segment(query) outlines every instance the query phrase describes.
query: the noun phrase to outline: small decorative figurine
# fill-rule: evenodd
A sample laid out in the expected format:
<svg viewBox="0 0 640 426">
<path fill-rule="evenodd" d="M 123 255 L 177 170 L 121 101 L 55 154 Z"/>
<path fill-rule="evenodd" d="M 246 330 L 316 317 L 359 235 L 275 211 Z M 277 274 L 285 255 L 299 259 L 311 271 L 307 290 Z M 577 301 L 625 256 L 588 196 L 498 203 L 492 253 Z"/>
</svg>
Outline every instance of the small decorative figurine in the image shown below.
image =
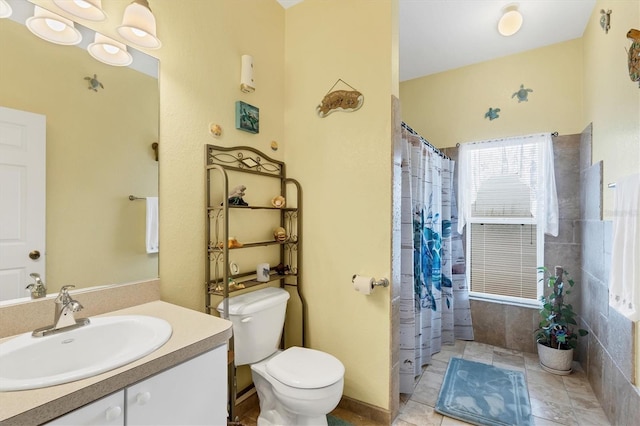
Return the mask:
<svg viewBox="0 0 640 426">
<path fill-rule="evenodd" d="M 240 242 L 234 237 L 230 237 L 228 240 L 228 247 L 231 249 L 235 248 L 239 248 L 243 247 L 244 244 Z M 221 241 L 219 244 L 218 242 L 218 246 L 221 250 L 223 248 L 223 244 Z"/>
<path fill-rule="evenodd" d="M 283 227 L 279 227 L 274 229 L 274 237 L 275 241 L 282 242 L 286 241 L 287 238 L 286 231 Z"/>
<path fill-rule="evenodd" d="M 248 206 L 248 203 L 245 202 L 242 197 L 245 195 L 246 186 L 242 185 L 238 185 L 231 190 L 229 196 L 228 200 L 230 205 Z"/>
<path fill-rule="evenodd" d="M 290 268 L 288 265 L 284 265 L 281 263 L 279 263 L 274 269 L 278 275 L 285 275 L 289 273 L 290 272 Z"/>
<path fill-rule="evenodd" d="M 94 73 L 93 77 L 85 77 L 84 79 L 90 82 L 89 83 L 88 89 L 97 92 L 99 87 L 100 88 L 104 88 L 103 84 L 97 80 L 97 75 L 95 74 Z"/>
<path fill-rule="evenodd" d="M 500 108 L 496 108 L 494 109 L 490 107 L 488 111 L 486 112 L 484 117 L 489 119 L 492 120 L 499 118 L 499 117 L 498 113 L 500 112 Z"/>
<path fill-rule="evenodd" d="M 518 101 L 518 103 L 528 101 L 528 93 L 533 91 L 533 90 L 529 88 L 525 89 L 523 84 L 521 84 L 519 90 L 513 93 L 512 98 L 517 97 Z"/>
<path fill-rule="evenodd" d="M 283 208 L 285 205 L 286 201 L 284 197 L 280 195 L 278 195 L 271 200 L 271 203 L 274 207 L 279 208 Z"/>
</svg>

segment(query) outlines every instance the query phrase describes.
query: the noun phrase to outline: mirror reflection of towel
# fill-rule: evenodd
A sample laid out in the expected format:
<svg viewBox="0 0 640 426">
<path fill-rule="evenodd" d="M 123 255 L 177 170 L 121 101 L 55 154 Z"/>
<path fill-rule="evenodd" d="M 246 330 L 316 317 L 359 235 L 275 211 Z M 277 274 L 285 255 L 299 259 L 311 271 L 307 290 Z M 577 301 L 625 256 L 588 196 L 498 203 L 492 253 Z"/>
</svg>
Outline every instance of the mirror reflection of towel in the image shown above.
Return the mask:
<svg viewBox="0 0 640 426">
<path fill-rule="evenodd" d="M 158 253 L 159 249 L 158 226 L 159 223 L 158 218 L 158 197 L 146 197 L 146 249 L 147 253 Z"/>
</svg>

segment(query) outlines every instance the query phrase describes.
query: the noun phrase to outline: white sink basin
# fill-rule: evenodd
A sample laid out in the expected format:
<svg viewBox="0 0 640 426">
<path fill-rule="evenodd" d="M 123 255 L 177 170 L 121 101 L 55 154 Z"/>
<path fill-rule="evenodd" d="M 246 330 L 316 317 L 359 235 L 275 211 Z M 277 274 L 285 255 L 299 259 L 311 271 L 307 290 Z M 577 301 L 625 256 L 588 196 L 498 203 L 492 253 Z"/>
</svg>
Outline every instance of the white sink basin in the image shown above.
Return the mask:
<svg viewBox="0 0 640 426">
<path fill-rule="evenodd" d="M 91 324 L 69 331 L 43 337 L 32 337 L 31 332 L 20 335 L 0 345 L 0 391 L 11 391 L 41 388 L 91 377 L 134 361 L 158 349 L 169 339 L 172 333 L 171 325 L 167 321 L 154 317 L 138 315 L 91 318 Z"/>
</svg>

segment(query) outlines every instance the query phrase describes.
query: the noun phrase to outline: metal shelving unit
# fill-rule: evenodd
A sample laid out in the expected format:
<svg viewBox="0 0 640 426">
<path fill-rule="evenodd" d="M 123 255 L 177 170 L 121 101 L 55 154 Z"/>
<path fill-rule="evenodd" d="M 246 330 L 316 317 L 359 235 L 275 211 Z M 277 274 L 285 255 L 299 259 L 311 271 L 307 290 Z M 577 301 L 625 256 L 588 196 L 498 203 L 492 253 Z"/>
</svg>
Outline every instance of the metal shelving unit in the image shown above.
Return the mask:
<svg viewBox="0 0 640 426">
<path fill-rule="evenodd" d="M 208 314 L 217 313 L 217 300 L 222 298 L 223 310 L 219 315 L 228 319 L 228 299 L 231 294 L 238 291 L 251 291 L 252 287 L 278 284 L 282 288 L 288 287 L 290 293 L 297 294 L 300 307 L 300 335 L 292 339 L 304 347 L 304 327 L 302 323 L 305 317 L 305 306 L 302 294 L 299 268 L 301 256 L 301 220 L 302 194 L 300 185 L 296 180 L 286 177 L 286 168 L 284 162 L 271 158 L 262 152 L 248 146 L 225 147 L 207 144 L 205 148 L 206 190 L 206 216 L 205 309 Z M 287 238 L 283 241 L 257 239 L 259 240 L 243 242 L 242 247 L 229 247 L 230 227 L 230 218 L 235 215 L 250 214 L 257 211 L 266 212 L 268 217 L 261 216 L 265 228 L 281 227 L 285 229 Z M 254 182 L 263 182 L 262 179 L 274 180 L 280 195 L 286 197 L 286 207 L 280 208 L 266 204 L 245 206 L 229 204 L 229 187 L 241 184 L 245 178 L 250 178 Z M 277 257 L 281 264 L 288 267 L 288 273 L 280 275 L 272 264 L 268 282 L 257 282 L 255 270 L 237 271 L 233 274 L 230 268 L 231 259 L 234 253 L 270 248 L 275 245 L 279 250 Z M 229 418 L 233 422 L 237 389 L 235 377 L 235 365 L 233 361 L 233 337 L 229 343 Z M 258 257 L 253 264 L 254 266 L 261 261 Z"/>
</svg>

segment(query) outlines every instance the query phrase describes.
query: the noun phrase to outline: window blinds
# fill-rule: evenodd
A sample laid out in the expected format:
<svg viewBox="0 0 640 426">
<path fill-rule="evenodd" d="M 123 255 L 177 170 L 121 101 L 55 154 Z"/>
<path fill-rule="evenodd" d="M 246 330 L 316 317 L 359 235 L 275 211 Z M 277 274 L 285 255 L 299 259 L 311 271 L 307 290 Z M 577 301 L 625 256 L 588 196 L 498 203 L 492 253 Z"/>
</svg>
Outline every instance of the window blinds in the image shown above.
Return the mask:
<svg viewBox="0 0 640 426">
<path fill-rule="evenodd" d="M 537 299 L 537 258 L 537 231 L 535 225 L 508 224 L 490 224 L 472 223 L 470 227 L 471 234 L 470 279 L 472 292 L 484 293 L 528 299 Z"/>
</svg>

